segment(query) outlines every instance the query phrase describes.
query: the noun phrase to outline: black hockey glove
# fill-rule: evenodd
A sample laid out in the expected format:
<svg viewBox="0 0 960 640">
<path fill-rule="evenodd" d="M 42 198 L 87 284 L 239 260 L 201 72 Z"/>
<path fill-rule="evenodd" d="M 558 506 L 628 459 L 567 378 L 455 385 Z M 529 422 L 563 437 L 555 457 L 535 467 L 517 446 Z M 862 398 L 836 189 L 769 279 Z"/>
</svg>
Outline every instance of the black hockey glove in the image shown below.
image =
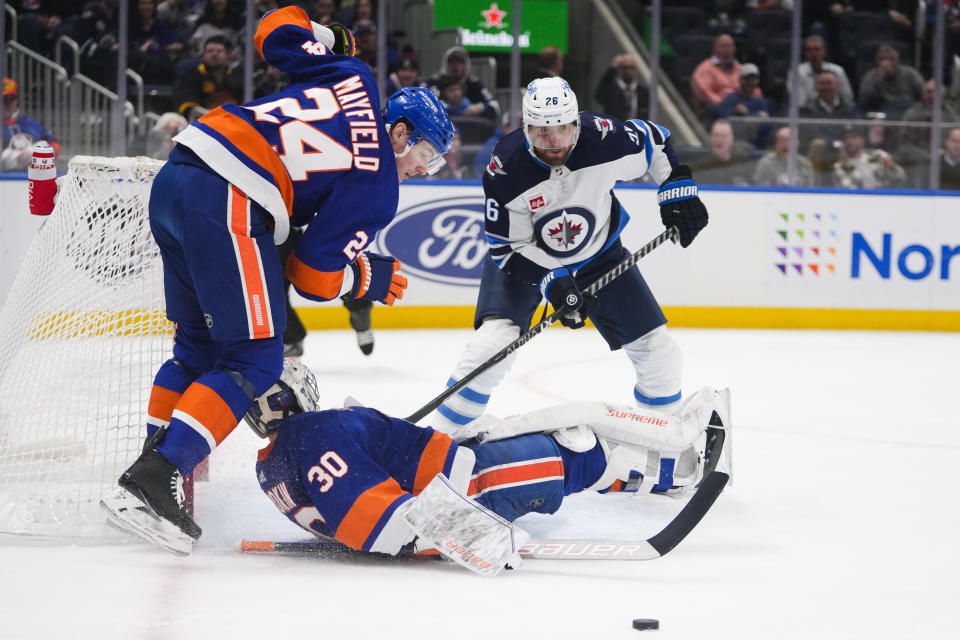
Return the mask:
<svg viewBox="0 0 960 640">
<path fill-rule="evenodd" d="M 689 246 L 697 235 L 708 223 L 708 215 L 707 210 L 698 196 L 698 186 L 692 179 L 689 167 L 681 164 L 674 167 L 672 172 L 660 187 L 658 194 L 662 222 L 668 229 L 675 226 L 679 230 L 681 246 L 685 248 Z"/>
<path fill-rule="evenodd" d="M 351 30 L 342 24 L 337 23 L 333 23 L 326 26 L 333 32 L 335 38 L 333 52 L 340 55 L 354 56 L 356 50 L 354 36 Z"/>
<path fill-rule="evenodd" d="M 540 289 L 543 294 L 557 311 L 561 311 L 560 322 L 565 326 L 572 329 L 584 327 L 586 319 L 596 306 L 596 298 L 592 295 L 583 293 L 578 286 L 571 272 L 566 268 L 552 270 L 541 282 Z"/>
<path fill-rule="evenodd" d="M 354 274 L 354 281 L 350 298 L 357 300 L 361 299 L 380 302 L 389 306 L 393 305 L 396 300 L 401 299 L 408 283 L 407 278 L 397 272 L 401 266 L 400 261 L 390 256 L 386 256 L 370 252 L 361 252 L 355 262 L 350 265 Z"/>
</svg>

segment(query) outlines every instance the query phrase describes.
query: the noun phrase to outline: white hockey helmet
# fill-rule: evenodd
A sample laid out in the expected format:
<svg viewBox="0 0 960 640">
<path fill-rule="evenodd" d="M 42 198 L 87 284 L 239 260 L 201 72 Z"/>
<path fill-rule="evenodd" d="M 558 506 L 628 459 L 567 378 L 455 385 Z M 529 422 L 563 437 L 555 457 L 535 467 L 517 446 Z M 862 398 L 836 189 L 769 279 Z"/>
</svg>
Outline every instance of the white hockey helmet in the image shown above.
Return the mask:
<svg viewBox="0 0 960 640">
<path fill-rule="evenodd" d="M 523 130 L 529 144 L 535 148 L 546 149 L 560 149 L 575 146 L 580 132 L 580 124 L 577 98 L 567 81 L 559 77 L 537 78 L 529 83 L 522 101 Z M 575 123 L 575 127 L 566 127 L 571 123 Z"/>
<path fill-rule="evenodd" d="M 294 414 L 312 411 L 316 409 L 319 398 L 318 390 L 315 378 L 309 368 L 293 359 L 284 359 L 283 370 L 280 379 L 264 393 L 254 400 L 253 404 L 244 416 L 244 420 L 258 436 L 264 438 L 279 427 L 280 421 Z"/>
</svg>

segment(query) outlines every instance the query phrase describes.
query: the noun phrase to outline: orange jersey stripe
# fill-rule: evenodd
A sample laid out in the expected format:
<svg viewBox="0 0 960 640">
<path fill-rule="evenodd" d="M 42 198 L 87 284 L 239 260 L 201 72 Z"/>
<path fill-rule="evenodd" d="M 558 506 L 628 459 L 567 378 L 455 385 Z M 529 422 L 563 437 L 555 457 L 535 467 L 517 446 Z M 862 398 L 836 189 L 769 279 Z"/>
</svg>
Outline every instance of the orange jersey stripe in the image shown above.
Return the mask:
<svg viewBox="0 0 960 640">
<path fill-rule="evenodd" d="M 211 434 L 218 445 L 231 433 L 238 424 L 238 420 L 228 405 L 217 392 L 201 383 L 193 382 L 183 395 L 176 409 L 186 414 L 205 428 Z"/>
<path fill-rule="evenodd" d="M 413 495 L 418 495 L 436 475 L 442 473 L 453 442 L 451 438 L 445 434 L 435 430 L 421 455 L 414 482 Z"/>
<path fill-rule="evenodd" d="M 523 464 L 516 466 L 497 469 L 482 473 L 471 480 L 467 495 L 473 496 L 487 489 L 502 485 L 515 483 L 551 477 L 562 477 L 564 472 L 562 460 L 552 460 L 533 464 Z"/>
<path fill-rule="evenodd" d="M 273 31 L 282 26 L 289 24 L 302 27 L 312 34 L 313 30 L 310 20 L 305 10 L 298 6 L 290 6 L 273 11 L 267 15 L 261 20 L 255 33 L 255 46 L 263 57 L 262 45 L 264 41 Z"/>
<path fill-rule="evenodd" d="M 367 490 L 358 497 L 350 509 L 341 521 L 335 533 L 335 538 L 339 541 L 354 549 L 361 549 L 384 513 L 395 501 L 406 493 L 393 478 L 389 478 L 381 483 Z"/>
<path fill-rule="evenodd" d="M 293 253 L 288 260 L 286 266 L 286 273 L 288 278 L 297 289 L 311 295 L 328 299 L 332 299 L 338 296 L 343 282 L 344 271 L 330 272 L 320 271 L 309 266 L 300 260 Z"/>
<path fill-rule="evenodd" d="M 173 411 L 182 394 L 153 384 L 148 406 L 148 416 L 168 422 L 170 422 Z"/>
<path fill-rule="evenodd" d="M 243 192 L 234 185 L 230 185 L 231 192 L 229 222 L 237 254 L 245 296 L 251 339 L 267 338 L 273 336 L 273 325 L 265 281 L 263 277 L 261 260 L 256 242 L 249 235 L 250 211 L 250 201 Z"/>
<path fill-rule="evenodd" d="M 286 168 L 274 149 L 248 122 L 220 108 L 218 108 L 201 117 L 198 121 L 206 124 L 228 140 L 251 160 L 259 165 L 273 176 L 286 208 L 288 216 L 291 215 L 294 194 L 293 185 Z"/>
</svg>

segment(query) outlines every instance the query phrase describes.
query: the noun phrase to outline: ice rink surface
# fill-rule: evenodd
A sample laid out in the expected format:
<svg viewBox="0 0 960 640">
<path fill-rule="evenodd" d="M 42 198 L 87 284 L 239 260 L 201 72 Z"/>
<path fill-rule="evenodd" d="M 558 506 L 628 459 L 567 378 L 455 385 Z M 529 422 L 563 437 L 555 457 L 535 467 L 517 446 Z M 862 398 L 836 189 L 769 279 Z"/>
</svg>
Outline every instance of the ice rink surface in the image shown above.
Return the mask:
<svg viewBox="0 0 960 640">
<path fill-rule="evenodd" d="M 200 485 L 197 519 L 205 532 L 192 557 L 180 558 L 136 542 L 29 542 L 0 536 L 0 638 L 11 640 L 52 638 L 154 640 L 276 638 L 414 639 L 489 638 L 611 639 L 644 637 L 700 639 L 960 639 L 955 609 L 960 603 L 960 506 L 956 468 L 960 445 L 960 334 L 802 331 L 674 330 L 685 356 L 684 392 L 703 386 L 731 387 L 733 403 L 734 480 L 696 530 L 668 556 L 652 561 L 528 561 L 522 569 L 484 580 L 447 561 L 363 558 L 338 559 L 240 555 L 232 547 L 240 538 L 302 540 L 306 536 L 282 516 L 258 489 L 252 468 L 260 442 L 242 425 L 212 456 L 211 482 Z M 322 397 L 332 405 L 349 395 L 399 417 L 410 414 L 440 392 L 469 333 L 465 331 L 380 331 L 372 357 L 362 357 L 350 332 L 315 332 L 307 339 L 305 360 L 317 373 Z M 629 403 L 634 375 L 623 354 L 608 352 L 596 331 L 547 330 L 520 350 L 516 366 L 493 396 L 489 411 L 503 415 L 585 398 Z M 569 499 L 556 516 L 521 519 L 522 526 L 538 537 L 644 538 L 660 529 L 682 503 L 656 495 L 645 500 L 590 494 Z M 659 618 L 660 631 L 633 631 L 633 618 Z"/>
</svg>

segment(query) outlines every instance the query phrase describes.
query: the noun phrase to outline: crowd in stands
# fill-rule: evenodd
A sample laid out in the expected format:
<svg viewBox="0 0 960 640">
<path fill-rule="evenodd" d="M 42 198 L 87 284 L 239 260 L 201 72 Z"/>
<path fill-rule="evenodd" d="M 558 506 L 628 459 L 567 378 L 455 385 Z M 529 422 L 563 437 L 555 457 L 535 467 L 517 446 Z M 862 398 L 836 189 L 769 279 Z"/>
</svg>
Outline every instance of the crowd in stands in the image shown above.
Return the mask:
<svg viewBox="0 0 960 640">
<path fill-rule="evenodd" d="M 665 66 L 672 77 L 683 78 L 679 85 L 701 123 L 711 131 L 710 149 L 694 151 L 693 172 L 707 172 L 711 179 L 723 184 L 786 184 L 786 156 L 791 136 L 796 135 L 799 153 L 793 184 L 861 188 L 928 187 L 934 78 L 930 77 L 932 29 L 936 4 L 929 2 L 924 15 L 913 0 L 885 0 L 807 1 L 803 3 L 801 63 L 794 73 L 789 67 L 792 1 L 717 0 L 702 2 L 678 0 L 663 5 L 662 30 L 667 43 Z M 947 5 L 947 55 L 960 54 L 960 0 L 944 0 Z M 794 79 L 801 121 L 798 132 L 782 126 L 782 119 L 763 124 L 766 118 L 786 118 Z M 953 92 L 943 91 L 942 122 L 960 124 Z M 952 130 L 944 129 L 944 158 Z M 918 60 L 926 75 L 907 61 Z M 876 126 L 862 126 L 865 119 Z"/>
<path fill-rule="evenodd" d="M 663 70 L 674 81 L 710 135 L 708 146 L 684 151 L 701 183 L 771 185 L 786 184 L 786 156 L 791 136 L 796 136 L 799 153 L 794 184 L 826 186 L 927 187 L 934 79 L 929 76 L 929 51 L 925 51 L 920 70 L 912 65 L 918 18 L 932 25 L 932 9 L 919 18 L 914 0 L 810 0 L 804 1 L 802 62 L 794 72 L 788 68 L 791 0 L 673 0 L 662 7 Z M 149 86 L 150 110 L 164 115 L 142 143 L 144 151 L 164 157 L 170 146 L 169 137 L 209 110 L 227 102 L 243 102 L 244 3 L 239 0 L 130 0 L 127 61 Z M 442 100 L 457 128 L 456 156 L 438 177 L 481 177 L 491 148 L 513 125 L 493 93 L 471 69 L 471 58 L 461 46 L 448 48 L 437 71 L 421 70 L 416 51 L 388 40 L 386 54 L 387 94 L 404 87 L 427 86 Z M 47 57 L 66 53 L 66 64 L 110 88 L 116 79 L 118 0 L 10 0 L 18 15 L 18 40 Z M 375 71 L 378 59 L 376 9 L 372 0 L 255 0 L 256 19 L 281 5 L 300 4 L 317 23 L 341 22 L 355 31 L 359 57 Z M 641 78 L 639 62 L 632 54 L 617 54 L 594 87 L 573 87 L 582 96 L 592 95 L 602 111 L 622 120 L 647 117 L 649 90 Z M 287 83 L 284 75 L 258 58 L 253 69 L 254 98 L 273 94 Z M 538 53 L 535 77 L 563 75 L 563 51 L 550 45 Z M 947 53 L 960 55 L 960 0 L 947 0 Z M 795 74 L 800 131 L 792 131 L 771 118 L 785 117 Z M 942 172 L 955 176 L 956 136 L 945 128 Z M 960 124 L 960 106 L 944 91 L 942 122 Z M 70 36 L 80 47 L 76 61 L 69 51 L 54 52 L 59 36 Z M 7 126 L 6 91 L 3 149 L 12 145 L 13 129 Z M 913 126 L 887 127 L 883 124 L 901 121 Z M 876 120 L 876 127 L 862 127 L 862 120 Z"/>
</svg>

